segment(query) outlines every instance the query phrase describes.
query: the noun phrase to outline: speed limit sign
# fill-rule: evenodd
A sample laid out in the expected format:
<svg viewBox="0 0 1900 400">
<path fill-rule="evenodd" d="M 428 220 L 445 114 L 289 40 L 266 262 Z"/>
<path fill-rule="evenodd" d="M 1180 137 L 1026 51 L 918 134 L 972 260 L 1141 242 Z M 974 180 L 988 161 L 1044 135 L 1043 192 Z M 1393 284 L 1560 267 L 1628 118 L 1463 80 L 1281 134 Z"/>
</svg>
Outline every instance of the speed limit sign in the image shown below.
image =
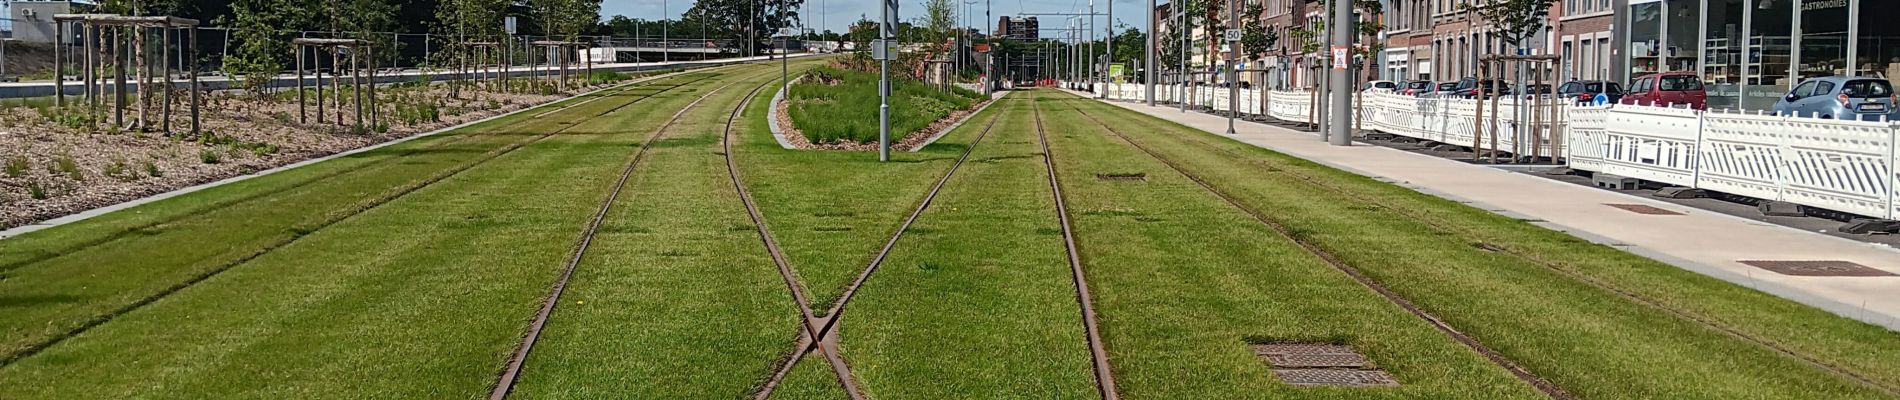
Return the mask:
<svg viewBox="0 0 1900 400">
<path fill-rule="evenodd" d="M 1225 31 L 1225 40 L 1229 42 L 1238 42 L 1242 40 L 1242 30 L 1238 29 L 1229 29 Z"/>
</svg>

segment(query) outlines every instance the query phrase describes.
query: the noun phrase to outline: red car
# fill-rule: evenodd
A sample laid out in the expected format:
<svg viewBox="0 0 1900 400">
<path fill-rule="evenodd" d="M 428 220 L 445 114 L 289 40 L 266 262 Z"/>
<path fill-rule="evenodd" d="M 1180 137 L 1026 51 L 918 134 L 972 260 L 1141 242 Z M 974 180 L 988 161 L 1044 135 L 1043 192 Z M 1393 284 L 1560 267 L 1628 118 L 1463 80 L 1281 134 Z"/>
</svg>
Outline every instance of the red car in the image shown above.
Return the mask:
<svg viewBox="0 0 1900 400">
<path fill-rule="evenodd" d="M 1686 107 L 1698 110 L 1706 109 L 1706 93 L 1702 82 L 1693 72 L 1666 72 L 1642 76 L 1635 79 L 1629 86 L 1629 90 L 1619 103 L 1628 104 Z"/>
</svg>

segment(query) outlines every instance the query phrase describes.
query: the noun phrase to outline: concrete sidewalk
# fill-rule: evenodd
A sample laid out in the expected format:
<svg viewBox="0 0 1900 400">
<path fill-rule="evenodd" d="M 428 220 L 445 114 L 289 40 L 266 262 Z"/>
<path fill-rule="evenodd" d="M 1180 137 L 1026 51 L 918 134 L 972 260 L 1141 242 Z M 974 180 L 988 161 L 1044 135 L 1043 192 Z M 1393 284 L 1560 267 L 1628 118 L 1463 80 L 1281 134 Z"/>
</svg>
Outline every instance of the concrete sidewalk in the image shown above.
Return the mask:
<svg viewBox="0 0 1900 400">
<path fill-rule="evenodd" d="M 1240 141 L 1370 177 L 1379 177 L 1398 185 L 1533 223 L 1825 310 L 1850 318 L 1900 331 L 1900 277 L 1812 277 L 1784 275 L 1737 262 L 1743 260 L 1842 260 L 1900 274 L 1900 250 L 1746 219 L 1645 198 L 1566 183 L 1530 175 L 1365 144 L 1344 147 L 1327 145 L 1312 133 L 1244 121 L 1236 124 Z M 1226 131 L 1227 118 L 1172 108 L 1111 101 L 1114 105 L 1186 125 L 1217 136 Z M 1609 203 L 1646 205 L 1678 212 L 1685 215 L 1645 215 L 1610 207 Z"/>
</svg>

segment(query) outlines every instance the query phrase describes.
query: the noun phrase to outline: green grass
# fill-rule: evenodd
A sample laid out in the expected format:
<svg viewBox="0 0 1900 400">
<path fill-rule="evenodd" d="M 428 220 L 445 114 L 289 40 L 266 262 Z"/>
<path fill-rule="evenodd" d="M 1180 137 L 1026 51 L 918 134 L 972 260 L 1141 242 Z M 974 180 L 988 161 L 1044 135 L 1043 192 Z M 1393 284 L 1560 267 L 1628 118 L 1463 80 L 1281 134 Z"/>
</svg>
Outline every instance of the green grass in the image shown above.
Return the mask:
<svg viewBox="0 0 1900 400">
<path fill-rule="evenodd" d="M 878 93 L 879 75 L 827 67 L 815 69 L 806 79 L 792 86 L 788 94 L 789 112 L 794 124 L 814 143 L 835 143 L 844 142 L 867 143 L 878 140 L 879 128 L 877 122 L 880 106 Z M 890 104 L 891 134 L 895 139 L 924 128 L 954 111 L 967 109 L 982 98 L 981 94 L 958 87 L 951 93 L 944 93 L 937 87 L 906 78 L 892 77 L 893 89 Z M 826 81 L 837 81 L 827 85 Z"/>
<path fill-rule="evenodd" d="M 729 181 L 719 146 L 725 117 L 754 88 L 768 80 L 755 76 L 710 94 L 666 133 L 638 166 L 595 239 L 536 348 L 514 393 L 521 398 L 740 398 L 749 395 L 790 347 L 799 323 L 795 307 Z M 649 118 L 652 126 L 664 122 L 667 114 Z"/>
<path fill-rule="evenodd" d="M 488 124 L 462 132 L 423 139 L 137 207 L 112 215 L 9 239 L 5 252 L 0 254 L 9 278 L 0 282 L 0 292 L 13 299 L 9 317 L 0 322 L 0 359 L 12 358 L 30 348 L 55 340 L 68 332 L 232 266 L 366 208 L 373 207 L 499 152 L 561 128 L 559 124 Z M 603 112 L 637 94 L 630 92 L 562 112 L 567 116 L 579 117 Z M 526 116 L 508 120 L 531 122 Z M 672 97 L 691 97 L 684 94 L 668 94 Z"/>
<path fill-rule="evenodd" d="M 6 368 L 0 378 L 1 397 L 124 397 L 162 392 L 197 397 L 475 397 L 493 383 L 496 371 L 519 339 L 526 318 L 531 315 L 621 165 L 656 118 L 696 97 L 674 92 L 652 107 L 629 107 L 495 159 L 344 220 L 119 318 Z"/>
<path fill-rule="evenodd" d="M 1095 396 L 1095 384 L 1059 226 L 1040 160 L 1027 100 L 1008 99 L 963 128 L 965 135 L 981 130 L 989 118 L 1002 118 L 951 180 L 851 305 L 839 327 L 842 348 L 869 396 L 887 399 L 994 398 L 1087 398 Z"/>
<path fill-rule="evenodd" d="M 1482 241 L 1569 263 L 1580 273 L 1705 314 L 1779 342 L 1803 345 L 1802 352 L 1831 360 L 1878 381 L 1893 381 L 1895 334 L 1543 229 L 1392 186 L 1226 140 L 1214 140 L 1230 154 L 1188 139 L 1205 133 L 1091 102 L 1080 105 L 1142 142 L 1240 198 L 1242 202 L 1292 229 L 1300 238 L 1330 252 L 1477 339 L 1574 394 L 1586 398 L 1879 398 L 1872 388 L 1853 383 L 1756 344 L 1745 342 L 1618 296 L 1510 254 L 1486 251 L 1472 244 Z M 1421 215 L 1470 231 L 1445 231 L 1412 216 Z M 1393 202 L 1393 209 L 1365 204 L 1367 197 Z M 1345 194 L 1323 188 L 1303 178 L 1345 188 Z M 1862 354 L 1820 348 L 1826 345 L 1848 346 Z M 1795 333 L 1795 323 L 1812 329 Z"/>
<path fill-rule="evenodd" d="M 1041 101 L 1049 135 L 1100 314 L 1104 336 L 1123 396 L 1130 398 L 1535 398 L 1541 394 L 1355 281 L 1167 167 L 1109 136 L 1102 127 L 1074 112 L 1070 105 L 1087 101 L 1069 96 L 1048 96 Z M 1403 384 L 1395 389 L 1296 388 L 1276 382 L 1265 363 L 1252 354 L 1250 343 L 1284 341 L 1349 343 Z M 1146 181 L 1098 180 L 1095 174 L 1146 173 Z"/>
</svg>

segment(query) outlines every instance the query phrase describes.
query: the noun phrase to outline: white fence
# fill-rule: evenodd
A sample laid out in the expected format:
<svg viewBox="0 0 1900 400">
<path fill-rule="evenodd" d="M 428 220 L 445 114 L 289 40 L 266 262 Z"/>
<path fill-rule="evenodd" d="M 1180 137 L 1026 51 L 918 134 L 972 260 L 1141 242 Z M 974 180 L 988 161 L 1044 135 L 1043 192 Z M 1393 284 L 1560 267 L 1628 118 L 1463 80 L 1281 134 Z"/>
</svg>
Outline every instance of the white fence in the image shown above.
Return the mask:
<svg viewBox="0 0 1900 400">
<path fill-rule="evenodd" d="M 1602 173 L 1886 219 L 1900 219 L 1895 188 L 1900 182 L 1895 166 L 1900 164 L 1900 122 L 1851 121 L 1724 112 L 1705 112 L 1681 108 L 1632 105 L 1596 106 L 1558 105 L 1536 123 L 1538 129 L 1519 130 L 1519 104 L 1509 100 L 1484 105 L 1486 134 L 1482 140 L 1473 140 L 1478 103 L 1471 99 L 1421 98 L 1384 93 L 1362 94 L 1355 99 L 1360 128 L 1416 139 L 1526 155 L 1560 155 L 1573 169 Z M 1312 92 L 1240 90 L 1241 112 L 1292 122 L 1312 123 Z M 1170 86 L 1157 87 L 1157 100 L 1179 102 L 1223 112 L 1229 109 L 1228 88 Z M 1145 87 L 1135 84 L 1107 85 L 1109 97 L 1120 100 L 1143 100 Z M 1541 132 L 1535 135 L 1516 133 L 1524 131 Z M 1261 112 L 1263 96 L 1266 112 Z"/>
</svg>

